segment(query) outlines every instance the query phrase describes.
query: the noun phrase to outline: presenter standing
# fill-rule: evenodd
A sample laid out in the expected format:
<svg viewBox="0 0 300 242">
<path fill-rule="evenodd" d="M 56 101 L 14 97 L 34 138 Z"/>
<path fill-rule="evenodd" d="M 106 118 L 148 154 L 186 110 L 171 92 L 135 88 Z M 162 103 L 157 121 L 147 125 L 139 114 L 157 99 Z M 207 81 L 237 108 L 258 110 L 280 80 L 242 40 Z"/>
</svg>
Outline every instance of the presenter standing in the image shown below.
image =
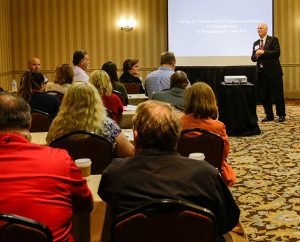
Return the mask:
<svg viewBox="0 0 300 242">
<path fill-rule="evenodd" d="M 272 97 L 274 101 L 276 108 L 276 113 L 278 116 L 278 122 L 284 122 L 286 117 L 283 89 L 283 80 L 282 78 L 283 74 L 279 59 L 280 55 L 280 47 L 279 42 L 277 37 L 267 36 L 268 26 L 264 23 L 260 23 L 258 26 L 258 35 L 261 38 L 254 42 L 252 54 L 251 59 L 253 62 L 257 62 L 258 76 L 258 87 L 261 95 L 260 95 L 266 116 L 262 120 L 262 122 L 273 121 L 274 117 L 272 106 Z"/>
</svg>

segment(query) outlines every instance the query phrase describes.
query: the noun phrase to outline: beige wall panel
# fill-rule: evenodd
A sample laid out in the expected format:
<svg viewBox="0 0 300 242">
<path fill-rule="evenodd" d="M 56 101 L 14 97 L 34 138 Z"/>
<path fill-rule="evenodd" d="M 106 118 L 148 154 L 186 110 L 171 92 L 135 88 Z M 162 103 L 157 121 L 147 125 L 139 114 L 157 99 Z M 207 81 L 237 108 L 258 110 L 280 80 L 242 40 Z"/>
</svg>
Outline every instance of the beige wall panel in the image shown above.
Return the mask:
<svg viewBox="0 0 300 242">
<path fill-rule="evenodd" d="M 285 96 L 292 98 L 300 98 L 300 39 L 299 41 L 300 33 L 300 0 L 275 0 L 275 6 L 274 10 L 275 14 L 275 35 L 279 38 L 281 47 L 281 62 L 283 67 L 284 75 L 284 80 Z"/>
<path fill-rule="evenodd" d="M 156 68 L 159 64 L 159 54 L 166 49 L 166 0 L 58 0 L 12 0 L 12 18 L 14 19 L 12 31 L 12 36 L 14 40 L 13 45 L 12 55 L 19 57 L 14 59 L 14 70 L 17 78 L 26 68 L 27 59 L 33 56 L 38 56 L 41 60 L 41 67 L 45 74 L 53 76 L 51 73 L 57 64 L 65 63 L 71 63 L 74 50 L 79 49 L 84 49 L 88 51 L 91 62 L 90 67 L 91 71 L 100 67 L 106 61 L 111 60 L 117 63 L 120 69 L 124 60 L 132 57 L 139 58 L 141 66 L 146 70 L 150 68 Z M 122 31 L 117 25 L 118 18 L 125 17 L 134 17 L 137 22 L 137 27 L 131 32 Z"/>
<path fill-rule="evenodd" d="M 12 75 L 11 74 L 12 69 L 11 48 L 11 33 L 10 29 L 11 27 L 10 22 L 11 24 L 10 17 L 10 1 L 8 0 L 0 0 L 0 55 L 0 87 L 1 87 L 7 90 L 10 90 L 11 86 Z"/>
</svg>

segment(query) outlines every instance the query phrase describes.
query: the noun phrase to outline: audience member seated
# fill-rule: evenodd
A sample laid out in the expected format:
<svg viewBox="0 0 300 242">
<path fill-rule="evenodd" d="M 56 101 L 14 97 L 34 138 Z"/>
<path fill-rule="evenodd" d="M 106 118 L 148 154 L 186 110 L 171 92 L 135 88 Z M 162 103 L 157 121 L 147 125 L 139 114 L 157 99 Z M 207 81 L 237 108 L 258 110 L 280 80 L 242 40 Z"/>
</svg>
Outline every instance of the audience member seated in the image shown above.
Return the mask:
<svg viewBox="0 0 300 242">
<path fill-rule="evenodd" d="M 216 218 L 216 233 L 219 239 L 218 241 L 223 241 L 223 235 L 230 231 L 238 224 L 240 211 L 232 195 L 221 176 L 216 169 L 203 160 L 196 160 L 181 156 L 176 151 L 177 141 L 181 132 L 180 121 L 175 110 L 169 104 L 162 102 L 151 100 L 142 103 L 138 105 L 136 113 L 133 118 L 134 130 L 134 137 L 137 153 L 135 157 L 120 159 L 114 159 L 112 163 L 108 166 L 102 175 L 98 193 L 103 200 L 112 208 L 113 216 L 116 216 L 151 200 L 167 198 L 188 201 L 200 206 L 205 207 L 212 211 Z"/>
<path fill-rule="evenodd" d="M 88 74 L 86 72 L 88 68 L 90 61 L 89 62 L 89 57 L 87 52 L 83 50 L 76 50 L 73 54 L 73 60 L 72 60 L 74 67 L 73 66 L 74 76 L 74 81 L 79 81 L 88 82 L 89 78 Z"/>
<path fill-rule="evenodd" d="M 102 70 L 106 71 L 110 78 L 110 80 L 112 84 L 113 90 L 116 90 L 122 93 L 123 93 L 126 98 L 126 103 L 128 103 L 128 99 L 127 92 L 125 87 L 120 81 L 118 77 L 117 71 L 118 69 L 116 64 L 110 61 L 108 61 L 102 65 Z"/>
<path fill-rule="evenodd" d="M 74 76 L 74 72 L 72 67 L 68 64 L 63 64 L 56 67 L 55 79 L 54 82 L 49 82 L 46 84 L 45 91 L 55 91 L 65 94 L 65 93 L 73 81 Z"/>
<path fill-rule="evenodd" d="M 36 57 L 32 57 L 34 58 L 30 58 L 28 61 L 28 70 L 32 72 L 38 72 L 40 70 L 41 62 L 40 64 L 40 59 Z"/>
<path fill-rule="evenodd" d="M 186 73 L 182 71 L 176 71 L 176 72 L 172 74 L 170 81 L 170 89 L 168 90 L 153 93 L 152 98 L 153 100 L 157 100 L 169 103 L 173 105 L 175 107 L 181 110 L 183 110 L 184 104 L 184 93 L 185 89 L 189 84 L 189 82 Z"/>
<path fill-rule="evenodd" d="M 112 93 L 112 85 L 109 76 L 105 71 L 101 70 L 94 70 L 90 75 L 90 77 L 89 82 L 93 84 L 95 86 L 99 93 L 102 99 L 104 106 L 108 109 L 112 111 L 114 121 L 119 122 L 122 114 L 123 112 L 123 105 L 120 99 L 116 94 Z"/>
<path fill-rule="evenodd" d="M 123 73 L 120 77 L 121 82 L 124 83 L 131 83 L 131 82 L 135 83 L 139 85 L 139 92 L 141 93 L 145 93 L 145 91 L 143 87 L 142 82 L 138 75 L 139 73 L 139 60 L 137 59 L 126 59 L 123 63 Z"/>
<path fill-rule="evenodd" d="M 145 83 L 145 88 L 148 95 L 149 99 L 152 99 L 152 96 L 154 92 L 158 92 L 170 88 L 170 78 L 173 73 L 175 68 L 176 60 L 175 56 L 173 52 L 163 52 L 160 58 L 160 62 L 161 66 L 156 70 L 150 73 L 149 74 L 146 78 Z"/>
<path fill-rule="evenodd" d="M 31 108 L 39 110 L 45 112 L 49 114 L 51 118 L 54 118 L 59 110 L 60 102 L 58 98 L 52 95 L 50 95 L 44 92 L 45 86 L 45 78 L 43 74 L 39 72 L 33 72 L 27 71 L 27 72 L 23 74 L 18 94 L 24 98 L 29 104 Z"/>
<path fill-rule="evenodd" d="M 30 107 L 22 97 L 5 94 L 0 94 L 0 168 L 1 172 L 0 181 L 1 190 L 0 201 L 0 208 L 1 212 L 15 214 L 36 220 L 48 226 L 53 234 L 54 242 L 69 242 L 74 241 L 71 234 L 72 222 L 72 214 L 78 214 L 88 213 L 92 210 L 93 202 L 91 193 L 88 187 L 86 181 L 82 176 L 80 171 L 66 151 L 61 149 L 56 149 L 31 143 L 30 142 L 31 137 L 29 132 L 30 122 Z"/>
<path fill-rule="evenodd" d="M 106 111 L 99 94 L 96 88 L 90 83 L 78 82 L 74 82 L 67 91 L 62 102 L 58 115 L 53 121 L 51 125 L 46 139 L 48 144 L 54 139 L 76 130 L 83 130 L 96 133 L 104 136 L 112 142 L 115 148 L 115 156 L 122 157 L 133 156 L 135 152 L 134 147 L 127 138 L 121 131 L 120 127 L 111 119 L 107 117 Z"/>
<path fill-rule="evenodd" d="M 186 88 L 185 94 L 184 107 L 184 114 L 181 118 L 182 125 L 182 129 L 195 128 L 202 128 L 211 131 L 220 135 L 224 141 L 224 147 L 222 168 L 221 172 L 224 179 L 227 185 L 231 186 L 236 183 L 236 177 L 235 173 L 230 165 L 226 161 L 228 156 L 229 150 L 229 143 L 225 125 L 221 121 L 217 120 L 218 114 L 218 109 L 214 92 L 209 85 L 203 82 L 197 82 L 190 87 Z"/>
<path fill-rule="evenodd" d="M 27 71 L 33 72 L 40 72 L 41 62 L 39 58 L 35 57 L 28 59 L 27 65 L 28 69 L 27 70 L 23 75 L 24 75 L 28 72 Z M 43 82 L 47 83 L 48 81 L 48 79 L 44 76 L 45 81 Z M 22 85 L 22 81 L 23 77 L 21 79 L 21 84 L 19 85 Z"/>
</svg>

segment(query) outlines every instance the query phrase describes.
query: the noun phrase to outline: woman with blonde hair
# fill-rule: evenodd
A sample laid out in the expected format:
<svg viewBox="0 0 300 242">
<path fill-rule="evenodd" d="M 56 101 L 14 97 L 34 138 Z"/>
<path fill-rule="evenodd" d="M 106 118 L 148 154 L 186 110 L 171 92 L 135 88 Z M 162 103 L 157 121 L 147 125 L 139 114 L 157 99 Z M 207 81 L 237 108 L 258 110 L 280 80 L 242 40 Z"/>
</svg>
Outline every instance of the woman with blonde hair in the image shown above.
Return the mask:
<svg viewBox="0 0 300 242">
<path fill-rule="evenodd" d="M 48 82 L 46 85 L 45 91 L 57 91 L 63 94 L 65 94 L 65 93 L 70 86 L 73 81 L 74 76 L 74 72 L 72 67 L 68 64 L 63 64 L 56 67 L 55 78 L 54 82 Z"/>
<path fill-rule="evenodd" d="M 78 82 L 74 82 L 67 91 L 61 104 L 61 106 L 56 118 L 53 121 L 51 125 L 46 139 L 48 144 L 54 139 L 73 131 L 78 130 L 83 130 L 96 133 L 109 139 L 115 146 L 115 153 L 117 157 L 126 157 L 134 155 L 134 148 L 127 138 L 121 131 L 120 127 L 111 119 L 107 115 L 101 99 L 95 87 L 91 83 Z"/>
<path fill-rule="evenodd" d="M 99 93 L 102 99 L 104 106 L 108 109 L 112 111 L 114 121 L 119 122 L 122 114 L 123 112 L 123 105 L 120 99 L 116 94 L 112 93 L 112 85 L 109 76 L 105 71 L 101 70 L 94 70 L 90 75 L 89 82 L 93 84 L 95 86 Z"/>
<path fill-rule="evenodd" d="M 224 179 L 228 186 L 232 186 L 236 181 L 236 177 L 235 173 L 230 165 L 226 161 L 229 151 L 229 143 L 225 125 L 221 121 L 217 120 L 218 116 L 218 109 L 216 100 L 215 95 L 213 91 L 209 85 L 203 82 L 198 82 L 187 88 L 185 92 L 184 103 L 184 114 L 181 118 L 182 125 L 182 129 L 195 128 L 202 128 L 218 134 L 221 136 L 224 142 L 224 147 L 222 167 L 221 173 Z"/>
</svg>

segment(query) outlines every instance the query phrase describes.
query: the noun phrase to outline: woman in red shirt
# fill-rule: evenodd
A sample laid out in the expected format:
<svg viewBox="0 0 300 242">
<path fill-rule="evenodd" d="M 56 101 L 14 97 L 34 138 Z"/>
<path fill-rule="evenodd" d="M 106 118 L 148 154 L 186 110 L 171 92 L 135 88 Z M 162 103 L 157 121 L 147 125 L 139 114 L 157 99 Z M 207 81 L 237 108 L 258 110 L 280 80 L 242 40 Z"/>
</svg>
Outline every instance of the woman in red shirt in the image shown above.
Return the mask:
<svg viewBox="0 0 300 242">
<path fill-rule="evenodd" d="M 112 85 L 109 76 L 105 71 L 101 70 L 94 70 L 90 75 L 89 82 L 93 84 L 95 86 L 99 93 L 102 99 L 104 106 L 108 109 L 112 111 L 113 116 L 113 120 L 117 122 L 117 124 L 120 120 L 121 116 L 123 112 L 123 105 L 120 99 L 116 94 L 112 93 Z"/>
</svg>

